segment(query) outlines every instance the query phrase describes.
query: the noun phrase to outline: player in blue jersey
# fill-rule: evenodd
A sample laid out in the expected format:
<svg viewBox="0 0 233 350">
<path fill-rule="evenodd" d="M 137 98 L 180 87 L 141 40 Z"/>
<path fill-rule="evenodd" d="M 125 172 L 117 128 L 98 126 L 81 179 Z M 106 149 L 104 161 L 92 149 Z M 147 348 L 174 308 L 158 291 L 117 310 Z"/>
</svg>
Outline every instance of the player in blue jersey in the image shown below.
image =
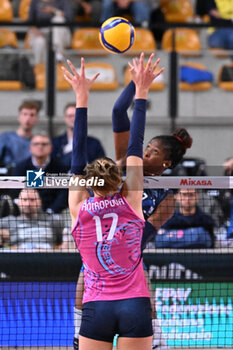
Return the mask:
<svg viewBox="0 0 233 350">
<path fill-rule="evenodd" d="M 146 147 L 143 156 L 144 175 L 151 176 L 160 176 L 168 168 L 174 168 L 180 162 L 186 151 L 192 144 L 192 139 L 185 129 L 181 128 L 176 130 L 170 135 L 163 135 L 152 138 Z M 146 225 L 144 229 L 142 240 L 142 250 L 144 250 L 147 244 L 156 233 L 156 230 L 171 217 L 174 211 L 174 198 L 171 190 L 160 189 L 145 189 L 143 195 L 143 213 L 146 220 Z M 123 91 L 113 107 L 112 118 L 116 156 L 116 160 L 119 165 L 124 166 L 125 162 L 128 145 L 130 130 L 130 123 L 127 111 L 131 104 L 135 93 L 135 84 L 131 82 Z M 75 330 L 74 343 L 74 349 L 78 350 L 78 342 L 79 330 L 81 322 L 82 312 L 83 278 L 83 274 L 81 269 L 77 285 L 76 294 L 76 299 L 74 313 Z M 154 334 L 153 345 L 153 349 L 164 350 L 168 348 L 161 334 L 161 329 L 156 316 L 156 311 L 152 302 L 153 317 L 152 321 Z M 160 62 L 158 58 L 157 64 Z"/>
<path fill-rule="evenodd" d="M 179 128 L 170 135 L 161 135 L 152 138 L 146 147 L 143 156 L 143 161 L 144 175 L 151 176 L 160 176 L 168 168 L 175 168 L 181 160 L 187 149 L 191 147 L 192 143 L 192 139 L 185 129 Z M 157 230 L 162 224 L 168 220 L 173 213 L 174 209 L 174 199 L 172 191 L 163 189 L 144 189 L 142 206 L 144 217 L 147 221 L 144 229 L 141 246 L 142 251 L 145 249 L 146 245 L 155 235 Z M 117 163 L 124 167 L 130 131 L 130 123 L 127 111 L 131 104 L 135 94 L 135 85 L 132 80 L 122 93 L 116 102 L 113 108 L 112 117 L 116 158 Z M 153 349 L 162 350 L 168 349 L 161 332 L 161 328 L 157 319 L 153 295 L 151 301 L 153 316 L 152 322 L 154 334 L 153 341 Z M 150 283 L 148 273 L 145 271 L 149 285 Z M 161 61 L 158 58 L 157 64 Z M 139 60 L 136 58 L 136 62 Z M 150 290 L 152 289 L 150 284 Z"/>
<path fill-rule="evenodd" d="M 191 147 L 192 143 L 192 139 L 186 130 L 182 128 L 179 128 L 170 135 L 162 135 L 154 137 L 150 140 L 144 151 L 143 158 L 144 175 L 151 176 L 160 176 L 168 168 L 172 169 L 176 167 L 186 152 L 187 149 Z M 130 131 L 130 123 L 127 111 L 132 103 L 135 93 L 135 85 L 132 80 L 123 91 L 114 105 L 112 113 L 112 121 L 114 136 L 116 162 L 120 165 L 124 167 Z M 145 189 L 143 197 L 143 211 L 145 219 L 152 224 L 154 228 L 159 228 L 173 214 L 174 204 L 174 199 L 171 191 L 162 189 Z M 151 239 L 153 230 L 149 230 L 149 226 L 148 224 L 143 234 L 142 251 L 145 247 L 147 242 Z M 136 62 L 139 60 L 135 57 Z M 161 61 L 158 59 L 157 64 Z"/>
</svg>

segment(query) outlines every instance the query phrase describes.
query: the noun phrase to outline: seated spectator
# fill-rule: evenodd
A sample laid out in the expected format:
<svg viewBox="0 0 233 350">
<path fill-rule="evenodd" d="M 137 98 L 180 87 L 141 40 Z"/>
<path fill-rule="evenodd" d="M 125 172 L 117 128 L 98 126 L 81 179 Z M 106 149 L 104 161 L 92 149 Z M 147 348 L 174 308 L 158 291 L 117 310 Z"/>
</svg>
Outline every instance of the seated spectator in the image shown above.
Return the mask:
<svg viewBox="0 0 233 350">
<path fill-rule="evenodd" d="M 14 248 L 43 250 L 46 249 L 51 249 L 62 243 L 63 223 L 59 215 L 49 215 L 43 212 L 41 206 L 41 200 L 38 191 L 34 189 L 24 189 L 20 192 L 17 204 L 18 204 L 20 215 L 16 216 L 11 215 L 0 219 L 0 247 L 9 246 L 13 249 Z"/>
<path fill-rule="evenodd" d="M 150 18 L 150 13 L 151 11 L 150 4 L 149 0 L 102 0 L 102 5 L 101 22 L 103 22 L 109 18 L 111 17 L 124 15 L 128 13 L 133 16 L 133 21 L 135 25 L 142 26 L 148 26 Z"/>
<path fill-rule="evenodd" d="M 0 135 L 0 160 L 1 166 L 14 166 L 18 162 L 28 157 L 30 154 L 29 146 L 32 135 L 32 129 L 34 128 L 38 121 L 39 106 L 38 103 L 31 101 L 24 101 L 19 107 L 19 113 L 18 118 L 19 126 L 16 131 L 5 132 Z"/>
<path fill-rule="evenodd" d="M 181 189 L 176 196 L 177 203 L 179 207 L 171 218 L 158 230 L 158 234 L 156 237 L 156 247 L 181 248 L 209 248 L 214 246 L 214 231 L 215 223 L 211 216 L 207 215 L 199 208 L 197 204 L 199 197 L 197 191 L 194 189 Z"/>
<path fill-rule="evenodd" d="M 51 23 L 63 23 L 68 22 L 73 20 L 73 18 L 70 6 L 69 1 L 65 0 L 32 0 L 30 5 L 28 21 L 36 24 L 38 23 L 46 26 L 46 24 Z M 35 65 L 45 61 L 46 43 L 46 38 L 49 29 L 44 27 L 36 28 L 38 27 L 32 27 L 29 32 L 29 43 L 33 51 L 34 55 L 34 63 Z M 64 49 L 70 45 L 71 41 L 71 33 L 68 27 L 60 26 L 58 27 L 52 27 L 52 38 L 54 50 L 56 51 L 56 57 L 58 61 L 63 60 L 64 53 Z"/>
<path fill-rule="evenodd" d="M 205 214 L 210 215 L 213 219 L 217 227 L 224 225 L 225 219 L 225 215 L 224 211 L 225 203 L 223 203 L 224 199 L 224 192 L 220 190 L 213 190 L 209 189 L 211 190 L 205 190 L 199 191 L 200 194 L 198 202 L 198 206 Z"/>
<path fill-rule="evenodd" d="M 224 1 L 214 0 L 210 0 L 209 5 L 209 14 L 212 25 L 219 24 L 224 28 L 217 28 L 209 35 L 208 40 L 208 46 L 211 48 L 220 48 L 224 49 L 233 50 L 233 27 L 224 27 L 224 25 L 228 24 L 232 24 L 233 14 L 233 0 Z"/>
<path fill-rule="evenodd" d="M 0 194 L 0 218 L 5 217 L 11 215 L 18 215 L 18 208 L 17 206 L 9 194 L 9 189 L 1 189 Z"/>
<path fill-rule="evenodd" d="M 15 176 L 26 176 L 27 170 L 37 170 L 42 169 L 46 173 L 59 175 L 68 171 L 68 169 L 62 165 L 61 165 L 59 161 L 52 158 L 51 155 L 52 149 L 52 145 L 50 140 L 48 136 L 44 133 L 38 133 L 32 137 L 31 141 L 30 146 L 31 155 L 23 161 L 19 162 L 13 170 L 12 175 Z M 68 195 L 67 190 L 63 189 L 53 189 L 46 188 L 38 190 L 42 201 L 42 209 L 48 213 L 59 213 L 68 206 Z"/>
<path fill-rule="evenodd" d="M 153 26 L 156 24 L 156 25 L 160 24 L 164 25 L 166 23 L 165 18 L 160 6 L 160 0 L 154 0 L 152 1 L 151 2 L 151 8 L 150 23 L 149 28 L 151 29 L 156 40 L 156 43 L 160 45 L 162 39 L 163 33 L 164 35 L 165 30 L 163 26 L 161 26 L 161 28 Z"/>
<path fill-rule="evenodd" d="M 195 5 L 195 14 L 200 17 L 203 18 L 204 16 L 208 15 L 209 11 L 209 4 L 210 0 L 196 0 Z"/>
<path fill-rule="evenodd" d="M 73 143 L 73 132 L 75 116 L 76 107 L 76 103 L 68 103 L 64 109 L 64 119 L 66 126 L 66 131 L 61 135 L 53 139 L 53 156 L 59 159 L 59 160 L 66 168 L 70 169 L 71 163 L 71 155 Z M 89 164 L 96 159 L 105 156 L 104 150 L 99 140 L 93 137 L 87 136 L 87 160 Z"/>
<path fill-rule="evenodd" d="M 100 25 L 101 5 L 101 0 L 84 0 L 86 1 L 80 0 L 71 0 L 71 8 L 72 12 L 75 16 L 86 15 L 90 16 L 92 26 L 98 26 Z"/>
</svg>

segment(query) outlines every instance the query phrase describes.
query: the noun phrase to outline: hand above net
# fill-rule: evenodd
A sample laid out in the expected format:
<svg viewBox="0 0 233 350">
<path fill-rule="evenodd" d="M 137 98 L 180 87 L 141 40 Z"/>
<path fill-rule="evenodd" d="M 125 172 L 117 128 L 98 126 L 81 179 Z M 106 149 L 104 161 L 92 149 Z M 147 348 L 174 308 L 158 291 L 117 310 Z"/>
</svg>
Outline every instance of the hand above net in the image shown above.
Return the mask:
<svg viewBox="0 0 233 350">
<path fill-rule="evenodd" d="M 157 59 L 155 63 L 153 63 L 154 54 L 152 53 L 149 58 L 145 66 L 144 63 L 144 53 L 141 53 L 140 58 L 134 58 L 132 62 L 133 63 L 128 62 L 130 69 L 131 78 L 134 82 L 136 87 L 136 92 L 135 97 L 138 98 L 147 98 L 147 94 L 150 87 L 155 78 L 159 76 L 164 70 L 164 67 L 159 70 L 155 72 L 156 68 L 158 65 L 161 59 Z"/>
<path fill-rule="evenodd" d="M 92 85 L 99 75 L 99 73 L 96 74 L 90 79 L 85 76 L 85 62 L 84 58 L 81 58 L 81 64 L 80 73 L 77 72 L 77 70 L 70 60 L 66 60 L 72 72 L 73 73 L 69 72 L 67 68 L 63 66 L 62 69 L 64 73 L 64 77 L 72 87 L 76 95 L 76 107 L 87 107 L 88 97 L 88 95 Z"/>
</svg>

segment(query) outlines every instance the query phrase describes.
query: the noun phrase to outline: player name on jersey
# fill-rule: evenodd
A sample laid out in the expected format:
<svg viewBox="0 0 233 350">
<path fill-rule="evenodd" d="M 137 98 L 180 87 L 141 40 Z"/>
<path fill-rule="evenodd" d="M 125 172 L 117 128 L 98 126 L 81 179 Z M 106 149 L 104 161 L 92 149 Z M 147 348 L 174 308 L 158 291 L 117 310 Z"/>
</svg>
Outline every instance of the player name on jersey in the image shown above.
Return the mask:
<svg viewBox="0 0 233 350">
<path fill-rule="evenodd" d="M 108 199 L 101 200 L 97 202 L 91 202 L 87 203 L 86 201 L 84 202 L 81 208 L 81 210 L 92 211 L 94 212 L 99 210 L 102 209 L 106 209 L 110 207 L 114 207 L 122 205 L 126 205 L 125 204 L 122 198 L 118 198 L 120 199 L 116 199 L 106 200 Z"/>
</svg>

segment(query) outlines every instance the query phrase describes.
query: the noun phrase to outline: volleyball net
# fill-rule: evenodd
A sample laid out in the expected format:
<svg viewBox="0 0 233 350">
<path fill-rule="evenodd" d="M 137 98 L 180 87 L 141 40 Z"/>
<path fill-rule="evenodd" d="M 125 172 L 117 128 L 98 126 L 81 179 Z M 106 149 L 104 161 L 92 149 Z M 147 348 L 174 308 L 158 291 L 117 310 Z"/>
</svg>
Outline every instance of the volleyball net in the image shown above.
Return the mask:
<svg viewBox="0 0 233 350">
<path fill-rule="evenodd" d="M 151 281 L 153 300 L 165 339 L 171 348 L 233 348 L 233 264 L 233 230 L 232 197 L 233 177 L 164 177 L 144 177 L 144 189 L 173 189 L 164 200 L 159 218 L 167 212 L 172 217 L 158 228 L 156 214 L 151 222 L 157 229 L 157 233 L 147 244 L 143 254 L 143 259 Z M 81 265 L 81 259 L 70 234 L 71 222 L 68 208 L 64 209 L 58 214 L 43 210 L 43 201 L 33 192 L 40 191 L 51 191 L 55 198 L 59 191 L 66 193 L 70 183 L 70 177 L 38 177 L 31 185 L 30 178 L 20 177 L 0 177 L 0 347 L 8 349 L 17 347 L 26 348 L 41 348 L 52 347 L 60 349 L 72 349 L 74 330 L 73 313 L 76 285 Z"/>
</svg>

